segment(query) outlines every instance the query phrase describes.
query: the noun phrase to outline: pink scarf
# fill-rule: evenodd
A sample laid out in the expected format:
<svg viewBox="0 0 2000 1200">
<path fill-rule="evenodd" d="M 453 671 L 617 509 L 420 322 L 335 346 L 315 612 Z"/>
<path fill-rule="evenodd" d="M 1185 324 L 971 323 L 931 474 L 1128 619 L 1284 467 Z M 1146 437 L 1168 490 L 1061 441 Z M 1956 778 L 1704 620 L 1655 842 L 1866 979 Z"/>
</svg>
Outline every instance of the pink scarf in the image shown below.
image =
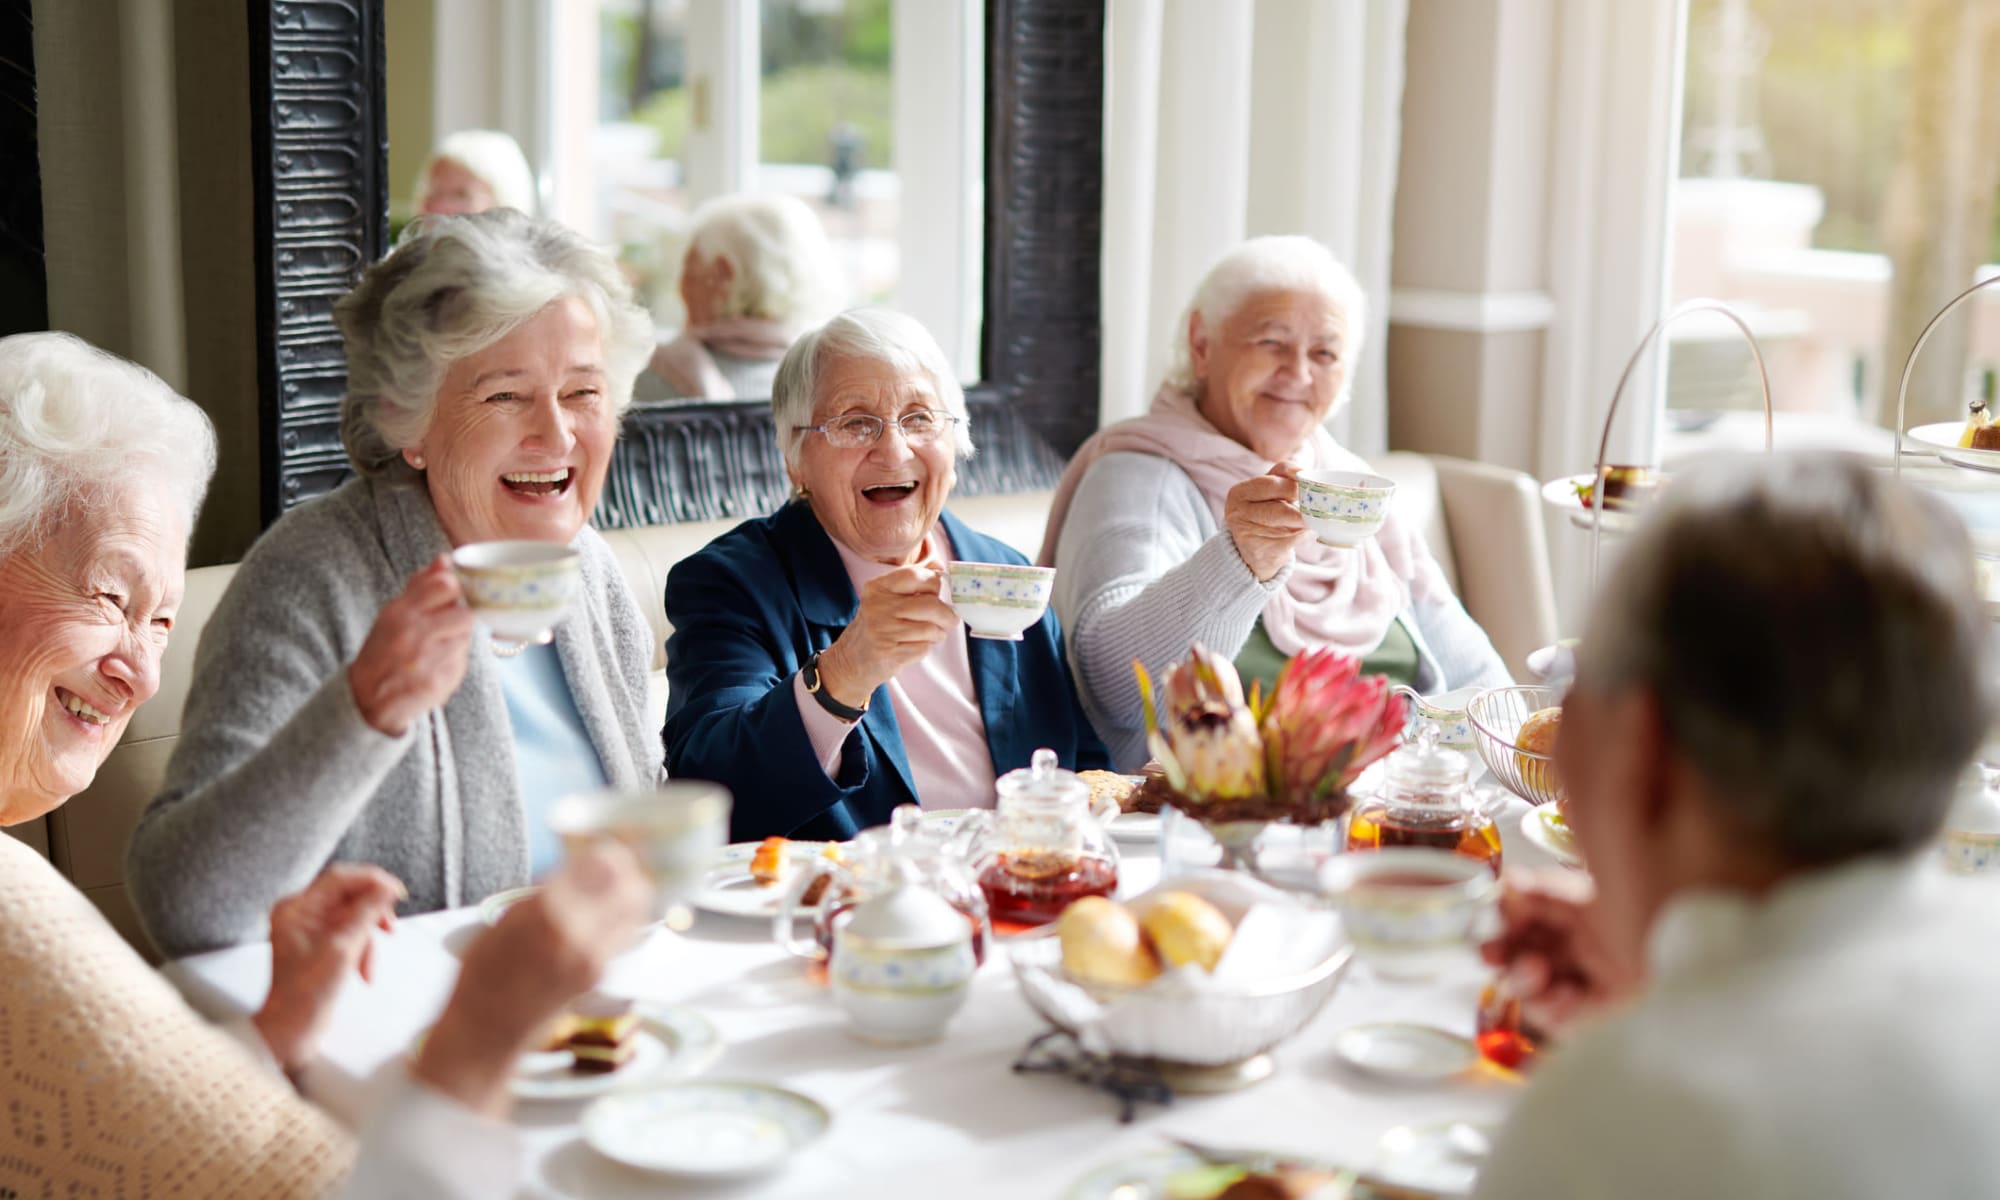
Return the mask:
<svg viewBox="0 0 2000 1200">
<path fill-rule="evenodd" d="M 727 318 L 685 329 L 672 340 L 657 348 L 650 364 L 652 370 L 670 383 L 678 395 L 711 399 L 733 399 L 738 397 L 710 353 L 711 349 L 740 358 L 774 360 L 782 357 L 796 335 L 786 324 L 765 318 Z"/>
<path fill-rule="evenodd" d="M 1409 605 L 1412 595 L 1424 597 L 1447 593 L 1448 586 L 1419 534 L 1401 522 L 1393 510 L 1380 533 L 1355 551 L 1309 541 L 1294 550 L 1295 566 L 1285 586 L 1272 594 L 1261 614 L 1266 633 L 1279 651 L 1289 656 L 1314 645 L 1329 645 L 1349 655 L 1364 656 L 1378 648 L 1395 617 Z M 1088 469 L 1103 454 L 1122 451 L 1150 454 L 1173 462 L 1189 475 L 1208 501 L 1218 526 L 1222 526 L 1227 491 L 1238 482 L 1268 471 L 1271 464 L 1238 442 L 1222 434 L 1199 413 L 1193 397 L 1169 385 L 1159 390 L 1147 415 L 1115 424 L 1094 434 L 1073 457 L 1055 493 L 1039 562 L 1051 566 L 1071 498 Z M 1369 465 L 1318 427 L 1286 460 L 1301 470 L 1319 467 L 1369 472 Z"/>
</svg>

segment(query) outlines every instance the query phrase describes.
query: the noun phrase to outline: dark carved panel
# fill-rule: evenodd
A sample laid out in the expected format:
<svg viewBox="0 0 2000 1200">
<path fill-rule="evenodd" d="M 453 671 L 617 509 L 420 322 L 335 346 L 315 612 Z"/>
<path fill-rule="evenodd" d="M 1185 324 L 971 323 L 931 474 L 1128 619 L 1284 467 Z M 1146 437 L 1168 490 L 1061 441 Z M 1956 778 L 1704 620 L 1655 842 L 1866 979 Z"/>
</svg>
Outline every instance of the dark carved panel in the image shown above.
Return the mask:
<svg viewBox="0 0 2000 1200">
<path fill-rule="evenodd" d="M 977 454 L 959 470 L 961 494 L 1007 492 L 1052 487 L 1066 458 L 1097 425 L 1098 369 L 1104 0 L 988 0 L 985 272 L 980 383 L 967 390 Z M 336 416 L 345 375 L 330 305 L 386 246 L 387 210 L 383 93 L 382 0 L 294 1 L 251 5 L 258 151 L 262 158 L 259 228 L 267 521 L 300 500 L 330 489 L 346 475 Z M 765 402 L 652 404 L 631 411 L 595 520 L 608 527 L 752 515 L 773 510 L 790 492 Z"/>
<path fill-rule="evenodd" d="M 337 486 L 348 470 L 338 435 L 338 407 L 344 387 L 344 354 L 332 317 L 332 304 L 353 285 L 362 270 L 385 250 L 388 230 L 383 0 L 253 0 L 250 9 L 259 263 L 258 325 L 262 427 L 263 515 L 267 524 L 288 507 Z"/>
<path fill-rule="evenodd" d="M 48 318 L 44 235 L 31 0 L 0 0 L 0 165 L 0 270 L 0 335 L 45 329 Z"/>
</svg>

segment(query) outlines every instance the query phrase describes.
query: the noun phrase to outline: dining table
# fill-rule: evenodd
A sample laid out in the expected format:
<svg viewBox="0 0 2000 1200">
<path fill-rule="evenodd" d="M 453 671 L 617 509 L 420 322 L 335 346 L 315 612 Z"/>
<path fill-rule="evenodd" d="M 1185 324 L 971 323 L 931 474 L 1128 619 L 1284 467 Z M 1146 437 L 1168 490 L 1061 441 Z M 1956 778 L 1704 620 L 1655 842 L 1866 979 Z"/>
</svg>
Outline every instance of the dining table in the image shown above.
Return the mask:
<svg viewBox="0 0 2000 1200">
<path fill-rule="evenodd" d="M 775 944 L 771 921 L 699 911 L 685 930 L 657 926 L 609 966 L 600 990 L 701 1015 L 719 1036 L 722 1048 L 701 1079 L 774 1084 L 815 1100 L 832 1118 L 825 1131 L 765 1175 L 728 1182 L 694 1180 L 635 1169 L 600 1154 L 581 1134 L 589 1099 L 518 1101 L 512 1113 L 526 1155 L 524 1195 L 593 1198 L 838 1196 L 1057 1197 L 1094 1194 L 1078 1182 L 1118 1161 L 1167 1151 L 1177 1139 L 1371 1169 L 1383 1160 L 1391 1131 L 1468 1125 L 1489 1131 L 1503 1120 L 1524 1086 L 1524 1077 L 1480 1061 L 1440 1082 L 1409 1082 L 1372 1076 L 1347 1064 L 1334 1050 L 1341 1031 L 1372 1022 L 1415 1022 L 1472 1038 L 1480 992 L 1491 973 L 1470 952 L 1423 983 L 1384 980 L 1363 964 L 1353 965 L 1316 1018 L 1274 1050 L 1271 1076 L 1238 1090 L 1140 1103 L 1128 1123 L 1109 1093 L 1064 1075 L 1016 1072 L 1014 1064 L 1046 1025 L 1021 995 L 1004 938 L 996 939 L 946 1035 L 931 1044 L 885 1048 L 856 1038 L 817 969 Z M 448 999 L 463 949 L 484 927 L 479 907 L 406 917 L 376 941 L 371 982 L 352 978 L 338 997 L 318 1061 L 307 1069 L 305 1090 L 340 1119 L 356 1126 Z M 269 983 L 269 946 L 248 944 L 169 962 L 162 970 L 196 1008 L 217 1021 L 239 1017 L 260 1005 Z M 1555 868 L 1556 859 L 1520 831 L 1527 804 L 1509 795 L 1497 810 L 1507 868 Z M 1123 843 L 1118 894 L 1130 896 L 1155 885 L 1162 870 L 1156 844 Z M 1145 1189 L 1127 1189 L 1118 1200 L 1147 1200 Z"/>
</svg>

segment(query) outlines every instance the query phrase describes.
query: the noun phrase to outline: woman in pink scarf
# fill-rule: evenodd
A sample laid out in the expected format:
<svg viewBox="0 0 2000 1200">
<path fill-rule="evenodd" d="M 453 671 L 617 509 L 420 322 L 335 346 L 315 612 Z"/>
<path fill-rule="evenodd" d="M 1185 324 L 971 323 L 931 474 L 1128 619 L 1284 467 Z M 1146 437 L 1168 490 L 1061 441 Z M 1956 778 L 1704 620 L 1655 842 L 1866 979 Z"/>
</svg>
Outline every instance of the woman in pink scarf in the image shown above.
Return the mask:
<svg viewBox="0 0 2000 1200">
<path fill-rule="evenodd" d="M 1450 591 L 1420 534 L 1391 517 L 1378 536 L 1355 551 L 1324 546 L 1307 530 L 1297 505 L 1296 471 L 1317 467 L 1367 470 L 1366 464 L 1331 438 L 1322 425 L 1345 395 L 1365 327 L 1363 294 L 1353 277 L 1324 247 L 1307 237 L 1254 238 L 1227 254 L 1200 283 L 1186 320 L 1186 339 L 1148 414 L 1101 430 L 1078 451 L 1056 492 L 1040 561 L 1059 567 L 1054 604 L 1069 636 L 1071 657 L 1087 711 L 1121 768 L 1131 769 L 1146 759 L 1140 699 L 1131 664 L 1136 658 L 1157 674 L 1197 641 L 1235 659 L 1246 681 L 1273 678 L 1284 661 L 1306 647 L 1328 645 L 1364 659 L 1364 668 L 1429 691 L 1509 682 L 1502 660 Z"/>
<path fill-rule="evenodd" d="M 746 193 L 712 200 L 696 212 L 679 284 L 688 323 L 677 337 L 659 346 L 634 395 L 640 401 L 676 398 L 731 399 L 767 398 L 780 360 L 796 337 L 838 308 L 838 282 L 831 249 L 817 215 L 795 196 Z"/>
</svg>

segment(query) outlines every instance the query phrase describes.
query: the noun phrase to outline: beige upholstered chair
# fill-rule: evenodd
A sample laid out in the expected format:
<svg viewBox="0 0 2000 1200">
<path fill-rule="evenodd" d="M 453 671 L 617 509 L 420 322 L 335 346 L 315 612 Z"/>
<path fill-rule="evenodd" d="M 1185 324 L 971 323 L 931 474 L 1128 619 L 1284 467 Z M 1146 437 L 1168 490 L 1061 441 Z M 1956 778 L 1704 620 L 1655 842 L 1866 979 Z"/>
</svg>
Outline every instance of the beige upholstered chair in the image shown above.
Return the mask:
<svg viewBox="0 0 2000 1200">
<path fill-rule="evenodd" d="M 1527 652 L 1555 639 L 1554 601 L 1537 495 L 1532 481 L 1516 472 L 1457 460 L 1391 453 L 1375 465 L 1400 483 L 1396 504 L 1416 516 L 1453 584 L 1518 676 Z M 53 862 L 143 951 L 147 947 L 123 885 L 122 862 L 132 827 L 158 788 L 179 730 L 197 639 L 235 568 L 222 566 L 191 570 L 174 638 L 162 663 L 160 694 L 136 714 L 122 743 L 114 750 L 91 787 L 46 818 L 46 848 Z M 664 584 L 673 565 L 734 525 L 733 521 L 613 530 L 606 535 L 655 633 L 653 714 L 662 720 L 666 702 L 664 641 L 669 631 L 664 608 Z M 966 522 L 1033 555 L 1039 546 L 1050 494 L 1042 493 L 960 499 L 951 506 Z M 17 830 L 35 841 L 36 821 Z"/>
</svg>

